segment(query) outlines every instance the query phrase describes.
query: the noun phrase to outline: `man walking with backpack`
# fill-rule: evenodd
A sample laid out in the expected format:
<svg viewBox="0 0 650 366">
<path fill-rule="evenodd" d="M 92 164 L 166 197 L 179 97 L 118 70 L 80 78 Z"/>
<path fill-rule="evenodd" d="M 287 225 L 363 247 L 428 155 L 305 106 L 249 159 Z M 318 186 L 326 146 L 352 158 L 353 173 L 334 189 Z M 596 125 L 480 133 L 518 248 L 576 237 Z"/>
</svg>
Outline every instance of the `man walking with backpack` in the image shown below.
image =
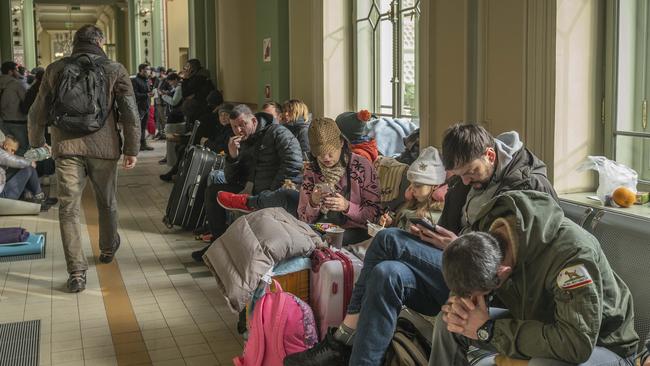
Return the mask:
<svg viewBox="0 0 650 366">
<path fill-rule="evenodd" d="M 48 67 L 43 78 L 39 94 L 30 111 L 28 118 L 29 140 L 33 147 L 45 146 L 44 132 L 47 126 L 51 126 L 53 156 L 56 160 L 57 184 L 60 204 L 59 213 L 60 228 L 69 277 L 67 285 L 70 292 L 79 292 L 85 289 L 87 264 L 82 247 L 79 215 L 82 193 L 88 177 L 94 189 L 99 215 L 99 229 L 100 263 L 110 263 L 121 243 L 117 230 L 118 214 L 116 195 L 117 187 L 117 165 L 120 155 L 124 154 L 123 165 L 126 170 L 135 166 L 139 149 L 140 130 L 139 117 L 133 90 L 127 70 L 120 64 L 109 60 L 101 48 L 105 41 L 101 29 L 93 25 L 84 25 L 74 35 L 72 55 L 55 62 Z M 124 135 L 123 142 L 120 135 L 117 112 Z"/>
</svg>

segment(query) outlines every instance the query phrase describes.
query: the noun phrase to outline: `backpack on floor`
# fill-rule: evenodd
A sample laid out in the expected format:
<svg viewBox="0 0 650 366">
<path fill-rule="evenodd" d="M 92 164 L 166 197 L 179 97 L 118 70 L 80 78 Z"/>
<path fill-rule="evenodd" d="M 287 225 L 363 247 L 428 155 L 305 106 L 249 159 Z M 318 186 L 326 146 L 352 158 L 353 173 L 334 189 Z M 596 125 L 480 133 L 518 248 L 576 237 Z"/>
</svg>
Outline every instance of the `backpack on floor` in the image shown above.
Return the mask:
<svg viewBox="0 0 650 366">
<path fill-rule="evenodd" d="M 404 318 L 398 318 L 397 326 L 392 340 L 386 352 L 383 366 L 427 366 L 428 364 L 431 348 L 428 342 L 419 332 L 413 323 Z"/>
<path fill-rule="evenodd" d="M 102 65 L 109 61 L 104 57 L 96 59 L 86 54 L 82 54 L 63 59 L 65 65 L 60 73 L 56 84 L 53 89 L 53 99 L 48 122 L 55 127 L 71 133 L 80 134 L 87 134 L 95 132 L 103 127 L 110 111 L 107 93 L 107 78 Z"/>
<path fill-rule="evenodd" d="M 256 303 L 252 321 L 250 327 L 249 336 L 242 355 L 233 359 L 235 366 L 282 366 L 284 359 L 287 355 L 304 351 L 314 346 L 318 341 L 318 337 L 314 317 L 311 309 L 308 304 L 292 294 L 283 291 L 279 283 L 274 280 L 272 286 L 276 287 L 274 292 L 267 288 L 265 295 Z"/>
</svg>

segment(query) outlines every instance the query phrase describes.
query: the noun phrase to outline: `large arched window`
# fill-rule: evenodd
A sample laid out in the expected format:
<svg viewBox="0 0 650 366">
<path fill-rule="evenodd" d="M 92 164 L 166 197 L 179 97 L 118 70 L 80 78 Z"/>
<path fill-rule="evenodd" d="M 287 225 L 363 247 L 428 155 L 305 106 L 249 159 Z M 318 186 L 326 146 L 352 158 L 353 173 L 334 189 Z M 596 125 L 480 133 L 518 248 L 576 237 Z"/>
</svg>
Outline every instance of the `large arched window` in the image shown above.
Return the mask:
<svg viewBox="0 0 650 366">
<path fill-rule="evenodd" d="M 418 117 L 417 56 L 418 22 L 420 15 L 420 0 L 356 0 L 354 9 L 355 29 L 355 81 L 356 103 L 358 108 L 366 108 L 378 115 L 397 117 Z"/>
</svg>

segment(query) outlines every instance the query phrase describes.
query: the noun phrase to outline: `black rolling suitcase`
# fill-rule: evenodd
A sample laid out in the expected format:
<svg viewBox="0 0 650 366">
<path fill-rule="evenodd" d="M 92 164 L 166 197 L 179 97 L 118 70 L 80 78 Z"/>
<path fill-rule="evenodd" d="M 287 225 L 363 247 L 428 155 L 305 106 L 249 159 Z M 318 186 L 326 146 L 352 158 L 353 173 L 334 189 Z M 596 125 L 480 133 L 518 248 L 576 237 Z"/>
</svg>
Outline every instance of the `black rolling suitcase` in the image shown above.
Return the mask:
<svg viewBox="0 0 650 366">
<path fill-rule="evenodd" d="M 225 156 L 217 154 L 202 146 L 189 146 L 185 153 L 184 158 L 179 168 L 179 174 L 171 192 L 163 221 L 170 229 L 174 226 L 180 226 L 187 230 L 193 230 L 203 224 L 205 216 L 204 201 L 204 193 L 209 173 L 215 169 L 222 169 L 225 162 Z M 196 120 L 190 141 L 194 141 L 194 136 L 198 127 L 200 122 Z"/>
</svg>

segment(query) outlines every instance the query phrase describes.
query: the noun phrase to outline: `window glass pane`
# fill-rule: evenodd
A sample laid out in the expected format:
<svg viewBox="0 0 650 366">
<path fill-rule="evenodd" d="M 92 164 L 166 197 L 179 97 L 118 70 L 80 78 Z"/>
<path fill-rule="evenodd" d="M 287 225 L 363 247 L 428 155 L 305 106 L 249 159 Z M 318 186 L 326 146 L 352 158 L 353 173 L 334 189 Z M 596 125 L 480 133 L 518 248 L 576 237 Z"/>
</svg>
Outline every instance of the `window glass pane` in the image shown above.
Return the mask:
<svg viewBox="0 0 650 366">
<path fill-rule="evenodd" d="M 406 9 L 414 6 L 416 2 L 416 0 L 402 0 L 401 7 L 402 9 Z"/>
<path fill-rule="evenodd" d="M 375 110 L 374 102 L 373 84 L 374 76 L 374 51 L 373 30 L 368 21 L 362 21 L 357 23 L 356 43 L 357 63 L 356 67 L 357 89 L 357 105 L 359 109 Z"/>
<path fill-rule="evenodd" d="M 402 29 L 401 40 L 402 44 L 401 87 L 402 114 L 410 116 L 417 114 L 417 102 L 416 83 L 417 79 L 416 66 L 416 31 L 417 19 L 414 13 L 402 16 Z"/>
<path fill-rule="evenodd" d="M 622 131 L 650 132 L 650 127 L 643 128 L 642 117 L 642 105 L 646 97 L 645 90 L 648 80 L 648 66 L 647 53 L 650 48 L 648 44 L 649 40 L 646 30 L 648 25 L 648 20 L 643 11 L 648 7 L 637 0 L 621 1 L 619 6 L 618 55 L 618 68 L 616 102 L 617 106 L 616 117 L 616 129 Z"/>
<path fill-rule="evenodd" d="M 390 9 L 390 5 L 392 1 L 393 0 L 375 0 L 379 8 L 379 10 L 381 14 L 387 13 Z"/>
<path fill-rule="evenodd" d="M 379 48 L 379 54 L 377 60 L 379 63 L 378 87 L 380 107 L 378 111 L 382 114 L 392 114 L 393 112 L 392 88 L 393 62 L 393 24 L 388 20 L 382 20 L 378 28 L 377 33 Z"/>
<path fill-rule="evenodd" d="M 370 10 L 372 2 L 372 0 L 356 0 L 356 18 L 359 19 L 364 19 L 368 17 Z"/>
<path fill-rule="evenodd" d="M 637 171 L 640 180 L 650 181 L 650 139 L 648 138 L 624 136 L 616 136 L 616 161 L 625 165 Z"/>
</svg>

